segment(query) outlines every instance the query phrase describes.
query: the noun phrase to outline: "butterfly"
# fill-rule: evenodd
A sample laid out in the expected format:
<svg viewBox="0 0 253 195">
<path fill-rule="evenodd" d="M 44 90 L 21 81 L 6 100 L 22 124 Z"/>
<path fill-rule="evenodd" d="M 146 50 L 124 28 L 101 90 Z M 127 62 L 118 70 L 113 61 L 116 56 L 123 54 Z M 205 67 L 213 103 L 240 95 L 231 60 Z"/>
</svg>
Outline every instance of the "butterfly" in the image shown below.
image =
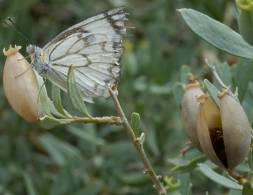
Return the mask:
<svg viewBox="0 0 253 195">
<path fill-rule="evenodd" d="M 93 97 L 109 97 L 108 87 L 115 87 L 119 79 L 121 68 L 120 61 L 123 51 L 122 40 L 126 32 L 125 22 L 127 19 L 127 14 L 123 8 L 116 8 L 87 19 L 70 27 L 59 34 L 42 48 L 34 45 L 28 45 L 26 49 L 27 53 L 31 56 L 31 63 L 35 70 L 43 77 L 50 80 L 54 84 L 61 88 L 63 91 L 67 91 L 67 78 L 69 67 L 73 67 L 76 83 L 80 89 L 84 101 L 89 102 L 93 102 Z"/>
</svg>

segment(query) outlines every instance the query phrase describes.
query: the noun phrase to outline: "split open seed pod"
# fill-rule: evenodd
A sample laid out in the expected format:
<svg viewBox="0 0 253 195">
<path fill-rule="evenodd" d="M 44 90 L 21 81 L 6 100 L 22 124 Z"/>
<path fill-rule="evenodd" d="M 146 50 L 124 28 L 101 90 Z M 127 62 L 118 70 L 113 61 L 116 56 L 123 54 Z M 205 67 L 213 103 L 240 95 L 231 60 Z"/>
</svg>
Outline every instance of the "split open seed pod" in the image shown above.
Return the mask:
<svg viewBox="0 0 253 195">
<path fill-rule="evenodd" d="M 197 133 L 197 115 L 199 108 L 199 103 L 196 98 L 204 94 L 200 87 L 199 82 L 195 81 L 192 83 L 191 83 L 186 86 L 186 90 L 183 96 L 181 105 L 182 117 L 186 132 L 193 145 L 194 146 L 199 148 L 200 145 L 198 140 Z"/>
<path fill-rule="evenodd" d="M 197 126 L 197 131 L 198 137 L 202 151 L 216 164 L 226 169 L 232 169 L 245 159 L 248 153 L 250 148 L 251 136 L 251 127 L 247 117 L 241 105 L 234 98 L 229 95 L 227 91 L 224 91 L 220 96 L 220 108 L 216 105 L 209 95 L 203 95 L 198 98 L 200 103 L 200 107 L 198 115 Z"/>
<path fill-rule="evenodd" d="M 6 51 L 4 48 L 3 52 L 5 56 L 7 56 L 3 72 L 3 83 L 4 93 L 8 101 L 14 110 L 28 122 L 37 122 L 41 115 L 40 106 L 38 100 L 39 91 L 39 87 L 36 76 L 32 67 L 27 61 L 18 51 L 22 48 L 19 46 L 15 46 L 14 48 L 10 46 L 10 48 Z"/>
</svg>

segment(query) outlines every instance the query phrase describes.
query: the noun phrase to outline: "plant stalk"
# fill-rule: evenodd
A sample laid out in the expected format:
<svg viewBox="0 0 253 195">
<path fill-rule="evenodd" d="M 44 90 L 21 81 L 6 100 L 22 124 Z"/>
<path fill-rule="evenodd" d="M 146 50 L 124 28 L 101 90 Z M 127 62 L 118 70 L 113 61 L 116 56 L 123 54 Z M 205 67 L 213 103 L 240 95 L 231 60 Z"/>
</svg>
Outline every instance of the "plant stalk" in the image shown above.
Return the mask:
<svg viewBox="0 0 253 195">
<path fill-rule="evenodd" d="M 60 119 L 56 119 L 52 118 L 50 119 L 55 120 L 61 124 L 65 124 L 82 123 L 88 123 L 105 124 L 109 124 L 122 125 L 122 121 L 120 117 L 116 116 L 106 116 L 104 117 L 75 117 Z M 50 118 L 49 116 L 46 117 Z"/>
<path fill-rule="evenodd" d="M 118 113 L 122 121 L 122 126 L 126 129 L 127 133 L 131 139 L 131 140 L 137 151 L 137 152 L 141 159 L 144 165 L 145 170 L 144 173 L 149 175 L 153 182 L 155 188 L 160 195 L 167 195 L 166 190 L 162 184 L 159 179 L 159 177 L 154 170 L 145 152 L 143 145 L 143 141 L 138 137 L 137 138 L 131 126 L 128 121 L 122 108 L 120 104 L 116 93 L 113 89 L 109 88 L 109 92 L 113 100 Z"/>
</svg>

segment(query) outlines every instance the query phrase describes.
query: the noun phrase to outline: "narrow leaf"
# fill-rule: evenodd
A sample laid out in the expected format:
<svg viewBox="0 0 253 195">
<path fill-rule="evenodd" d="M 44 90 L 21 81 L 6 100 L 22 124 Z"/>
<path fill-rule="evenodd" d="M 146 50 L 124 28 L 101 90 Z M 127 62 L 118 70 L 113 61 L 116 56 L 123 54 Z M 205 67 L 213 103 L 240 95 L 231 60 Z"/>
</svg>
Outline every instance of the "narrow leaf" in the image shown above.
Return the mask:
<svg viewBox="0 0 253 195">
<path fill-rule="evenodd" d="M 252 147 L 250 147 L 250 151 L 248 155 L 248 164 L 250 169 L 252 170 L 253 168 L 253 151 Z"/>
<path fill-rule="evenodd" d="M 131 116 L 131 127 L 133 128 L 134 132 L 137 137 L 140 135 L 140 131 L 141 121 L 139 113 L 133 112 Z"/>
<path fill-rule="evenodd" d="M 53 104 L 54 102 L 54 106 L 58 112 L 68 117 L 72 116 L 65 110 L 64 110 L 61 99 L 61 91 L 59 87 L 55 85 L 52 85 L 51 93 Z"/>
<path fill-rule="evenodd" d="M 204 84 L 207 90 L 212 98 L 218 106 L 220 105 L 219 102 L 220 102 L 218 97 L 219 91 L 209 80 L 205 79 L 204 80 Z"/>
<path fill-rule="evenodd" d="M 159 145 L 158 141 L 159 143 L 159 141 L 157 133 L 154 129 L 152 129 L 147 132 L 147 136 L 145 138 L 145 142 L 147 145 L 148 149 L 152 152 L 154 156 L 158 156 L 161 155 Z"/>
<path fill-rule="evenodd" d="M 184 65 L 181 67 L 180 74 L 180 79 L 181 83 L 186 84 L 188 83 L 188 77 L 190 73 L 190 68 L 188 66 Z"/>
<path fill-rule="evenodd" d="M 27 191 L 27 195 L 37 195 L 37 193 L 34 186 L 31 176 L 24 172 L 23 175 L 24 180 Z"/>
<path fill-rule="evenodd" d="M 72 134 L 81 139 L 89 142 L 92 144 L 94 144 L 100 146 L 105 144 L 105 141 L 102 139 L 96 136 L 98 135 L 95 134 L 91 132 L 93 131 L 85 131 L 78 128 L 75 128 L 74 127 L 66 129 Z"/>
<path fill-rule="evenodd" d="M 242 190 L 242 186 L 235 182 L 219 174 L 214 171 L 208 166 L 206 164 L 200 163 L 199 165 L 198 163 L 199 170 L 206 176 L 213 181 L 225 187 L 232 189 L 238 190 Z"/>
<path fill-rule="evenodd" d="M 60 140 L 54 136 L 50 134 L 43 134 L 39 139 L 40 142 L 50 155 L 55 162 L 59 165 L 62 166 L 66 164 L 70 159 L 80 160 L 81 158 L 81 154 L 79 150 L 73 146 L 66 142 L 64 142 Z"/>
<path fill-rule="evenodd" d="M 228 64 L 226 63 L 228 62 L 223 62 L 225 63 L 220 63 L 215 65 L 217 72 L 220 77 L 224 83 L 224 84 L 228 86 L 232 86 L 233 82 L 232 84 L 232 76 L 230 68 Z"/>
<path fill-rule="evenodd" d="M 243 9 L 240 9 L 239 14 L 238 22 L 240 31 L 240 33 L 244 39 L 245 40 L 250 44 L 253 45 L 253 36 L 252 38 L 253 30 L 252 26 L 253 24 L 253 15 L 252 11 L 247 10 Z M 238 0 L 235 2 L 241 2 L 241 4 L 248 4 L 249 8 L 251 6 L 252 2 L 253 1 L 238 1 Z M 240 7 L 239 5 L 238 7 Z"/>
<path fill-rule="evenodd" d="M 179 9 L 179 11 L 187 24 L 194 32 L 206 41 L 218 48 L 233 55 L 238 56 L 245 58 L 252 59 L 253 57 L 253 47 L 248 44 L 248 43 L 244 41 L 240 34 L 237 33 L 227 26 L 215 20 L 204 14 L 199 12 L 192 9 L 188 9 L 184 8 L 185 9 Z"/>
<path fill-rule="evenodd" d="M 192 185 L 190 176 L 190 172 L 186 172 L 188 173 L 183 173 L 178 175 L 177 177 L 180 181 L 181 182 L 180 189 L 180 193 L 183 195 L 192 195 Z"/>
<path fill-rule="evenodd" d="M 198 156 L 193 159 L 189 162 L 185 163 L 186 164 L 177 165 L 171 169 L 171 171 L 173 174 L 176 173 L 181 173 L 188 172 L 196 168 L 198 163 L 203 162 L 207 159 L 206 158 L 204 155 L 199 155 L 201 156 Z"/>
<path fill-rule="evenodd" d="M 45 87 L 45 82 L 41 76 L 35 71 L 34 72 L 35 74 L 37 79 L 39 88 L 38 101 L 40 103 L 41 107 L 43 113 L 46 114 L 50 115 L 51 113 L 50 105 L 49 103 L 49 99 L 47 93 L 47 91 Z"/>
<path fill-rule="evenodd" d="M 177 105 L 180 106 L 181 104 L 182 97 L 184 92 L 184 89 L 182 83 L 177 82 L 173 87 L 173 92 Z"/>
<path fill-rule="evenodd" d="M 129 172 L 125 173 L 117 172 L 115 174 L 118 180 L 124 184 L 126 184 L 130 186 L 138 186 L 136 187 L 140 186 L 147 185 L 148 182 L 149 184 L 149 179 L 146 175 L 142 174 L 139 172 Z"/>
<path fill-rule="evenodd" d="M 59 112 L 58 112 L 50 98 L 48 96 L 47 91 L 45 86 L 45 82 L 41 76 L 40 77 L 36 71 L 34 71 L 37 78 L 38 83 L 39 87 L 38 102 L 40 103 L 43 114 L 50 115 L 48 116 L 53 116 L 53 115 L 57 117 L 65 117 Z"/>
<path fill-rule="evenodd" d="M 87 183 L 86 182 L 85 187 L 79 187 L 81 188 L 77 191 L 71 194 L 72 195 L 99 195 L 103 194 L 104 187 L 104 183 L 101 181 L 97 179 L 96 180 L 89 182 L 91 183 Z"/>
<path fill-rule="evenodd" d="M 66 164 L 66 160 L 63 154 L 59 151 L 57 147 L 55 147 L 54 141 L 51 137 L 49 134 L 49 136 L 47 135 L 43 135 L 39 140 L 42 145 L 45 149 L 50 155 L 55 162 L 60 166 L 62 166 Z"/>
<path fill-rule="evenodd" d="M 73 67 L 71 65 L 68 72 L 68 93 L 71 101 L 74 107 L 83 114 L 90 116 L 90 115 L 84 102 L 81 95 L 81 91 L 80 90 L 76 84 L 75 78 L 74 75 Z"/>
<path fill-rule="evenodd" d="M 249 74 L 253 72 L 253 62 L 250 60 L 240 60 L 238 64 L 237 63 L 236 74 L 236 84 L 240 90 L 239 91 L 239 98 L 241 101 L 243 100 L 248 88 L 249 84 L 249 82 L 253 80 L 253 74 Z"/>
</svg>

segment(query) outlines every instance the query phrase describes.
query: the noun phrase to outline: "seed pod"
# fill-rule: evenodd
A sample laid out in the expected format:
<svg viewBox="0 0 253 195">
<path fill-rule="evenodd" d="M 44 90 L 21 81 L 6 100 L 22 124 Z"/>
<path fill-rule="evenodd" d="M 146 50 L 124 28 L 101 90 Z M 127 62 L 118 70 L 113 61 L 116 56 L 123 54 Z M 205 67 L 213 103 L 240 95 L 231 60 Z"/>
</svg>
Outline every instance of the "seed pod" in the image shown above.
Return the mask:
<svg viewBox="0 0 253 195">
<path fill-rule="evenodd" d="M 243 109 L 240 103 L 230 96 L 227 91 L 223 91 L 220 96 L 220 108 L 221 114 L 224 139 L 225 148 L 229 167 L 234 167 L 242 161 L 244 160 L 250 149 L 251 139 L 251 133 L 252 129 L 246 114 Z"/>
<path fill-rule="evenodd" d="M 249 122 L 245 113 L 241 105 L 225 91 L 220 96 L 220 108 L 214 103 L 210 96 L 206 95 L 203 95 L 198 99 L 200 103 L 200 107 L 198 115 L 197 126 L 197 133 L 200 143 L 202 151 L 216 164 L 224 168 L 228 169 L 232 169 L 244 160 L 249 151 L 250 147 L 251 135 L 251 128 Z"/>
<path fill-rule="evenodd" d="M 194 146 L 198 147 L 200 146 L 197 135 L 197 115 L 199 108 L 199 102 L 197 101 L 197 97 L 201 95 L 203 95 L 203 91 L 202 91 L 198 82 L 196 81 L 192 83 L 191 83 L 186 86 L 186 91 L 183 96 L 182 101 L 181 107 L 182 109 L 182 118 L 185 126 L 186 132 L 189 138 Z"/>
<path fill-rule="evenodd" d="M 19 46 L 15 46 L 14 48 L 10 46 L 10 48 L 6 51 L 4 48 L 3 52 L 5 56 L 7 56 L 3 72 L 3 86 L 5 95 L 8 101 L 16 112 L 21 116 L 28 122 L 37 122 L 40 117 L 40 107 L 38 101 L 39 88 L 36 76 L 31 66 L 23 56 L 18 51 L 22 48 Z"/>
<path fill-rule="evenodd" d="M 200 103 L 200 107 L 198 115 L 197 124 L 197 133 L 201 148 L 204 153 L 216 164 L 222 167 L 224 167 L 223 163 L 226 164 L 226 160 L 221 161 L 222 155 L 218 155 L 220 154 L 224 151 L 224 147 L 222 146 L 222 142 L 220 139 L 221 135 L 221 131 L 220 130 L 222 129 L 220 113 L 218 108 L 213 101 L 210 96 L 206 95 L 201 95 L 198 99 Z"/>
</svg>

